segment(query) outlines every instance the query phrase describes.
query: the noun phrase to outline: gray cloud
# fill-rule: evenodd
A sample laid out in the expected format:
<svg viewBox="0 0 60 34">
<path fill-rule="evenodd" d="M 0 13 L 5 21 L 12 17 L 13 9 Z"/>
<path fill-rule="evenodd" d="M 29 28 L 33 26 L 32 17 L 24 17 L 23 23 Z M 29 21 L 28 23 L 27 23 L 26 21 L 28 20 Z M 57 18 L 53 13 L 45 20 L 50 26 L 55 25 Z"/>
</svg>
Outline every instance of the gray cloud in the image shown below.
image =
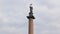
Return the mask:
<svg viewBox="0 0 60 34">
<path fill-rule="evenodd" d="M 1 6 L 0 11 L 0 34 L 28 34 L 28 19 L 25 17 L 28 15 L 29 9 L 29 5 L 31 2 L 28 0 L 0 0 L 0 8 Z M 39 0 L 35 1 L 37 0 L 32 0 L 32 2 L 34 8 L 33 12 L 34 10 L 34 15 L 36 18 L 34 21 L 34 26 L 35 24 L 34 28 L 35 26 L 34 32 L 35 30 L 35 34 L 60 34 L 60 22 L 59 24 L 60 20 L 60 15 L 59 17 L 60 11 L 60 1 L 58 0 Z"/>
</svg>

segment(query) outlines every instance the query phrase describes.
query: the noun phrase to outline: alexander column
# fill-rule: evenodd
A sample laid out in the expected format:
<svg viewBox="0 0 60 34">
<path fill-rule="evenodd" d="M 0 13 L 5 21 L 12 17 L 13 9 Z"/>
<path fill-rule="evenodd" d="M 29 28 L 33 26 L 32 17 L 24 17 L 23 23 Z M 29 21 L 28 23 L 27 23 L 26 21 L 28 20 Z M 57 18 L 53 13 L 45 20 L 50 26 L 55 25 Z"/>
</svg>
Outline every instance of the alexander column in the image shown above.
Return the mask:
<svg viewBox="0 0 60 34">
<path fill-rule="evenodd" d="M 33 8 L 31 3 L 30 5 L 30 9 L 29 16 L 26 17 L 29 19 L 29 27 L 28 31 L 29 29 L 28 34 L 34 34 L 34 26 L 33 19 L 35 19 L 35 17 L 33 15 Z"/>
</svg>

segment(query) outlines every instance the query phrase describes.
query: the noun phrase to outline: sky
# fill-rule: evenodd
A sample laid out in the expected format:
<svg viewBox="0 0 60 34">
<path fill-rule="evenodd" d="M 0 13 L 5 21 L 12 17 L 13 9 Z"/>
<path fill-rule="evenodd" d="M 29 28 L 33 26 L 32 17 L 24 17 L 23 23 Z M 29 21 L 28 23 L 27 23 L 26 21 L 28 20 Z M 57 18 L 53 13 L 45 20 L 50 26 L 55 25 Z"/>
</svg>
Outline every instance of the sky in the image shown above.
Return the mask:
<svg viewBox="0 0 60 34">
<path fill-rule="evenodd" d="M 60 0 L 0 0 L 0 34 L 28 34 L 28 20 L 26 16 L 28 16 L 29 12 L 29 7 L 31 2 L 33 5 L 32 4 L 33 8 L 33 12 L 36 19 L 34 19 L 34 34 L 60 34 Z"/>
</svg>

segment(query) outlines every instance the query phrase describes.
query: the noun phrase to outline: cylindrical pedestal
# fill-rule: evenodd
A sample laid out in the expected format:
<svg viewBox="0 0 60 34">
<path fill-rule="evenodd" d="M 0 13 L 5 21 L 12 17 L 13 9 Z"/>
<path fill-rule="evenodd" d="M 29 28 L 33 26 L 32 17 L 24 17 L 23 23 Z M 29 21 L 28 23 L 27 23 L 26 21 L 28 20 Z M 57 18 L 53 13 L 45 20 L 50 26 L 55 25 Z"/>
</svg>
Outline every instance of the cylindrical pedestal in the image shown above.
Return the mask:
<svg viewBox="0 0 60 34">
<path fill-rule="evenodd" d="M 31 17 L 29 20 L 29 30 L 28 34 L 34 34 L 33 31 L 33 19 Z"/>
</svg>

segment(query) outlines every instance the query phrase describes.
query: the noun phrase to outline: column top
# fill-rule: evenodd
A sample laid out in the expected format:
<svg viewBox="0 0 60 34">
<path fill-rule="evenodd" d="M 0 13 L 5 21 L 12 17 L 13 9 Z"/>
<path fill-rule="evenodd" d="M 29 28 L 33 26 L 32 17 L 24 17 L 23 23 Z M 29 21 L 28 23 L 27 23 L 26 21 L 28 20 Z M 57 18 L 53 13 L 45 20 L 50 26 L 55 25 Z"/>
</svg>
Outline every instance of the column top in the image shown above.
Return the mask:
<svg viewBox="0 0 60 34">
<path fill-rule="evenodd" d="M 36 18 L 33 16 L 33 8 L 31 3 L 30 5 L 30 9 L 29 16 L 26 17 L 29 19 L 31 18 L 34 19 Z"/>
</svg>

